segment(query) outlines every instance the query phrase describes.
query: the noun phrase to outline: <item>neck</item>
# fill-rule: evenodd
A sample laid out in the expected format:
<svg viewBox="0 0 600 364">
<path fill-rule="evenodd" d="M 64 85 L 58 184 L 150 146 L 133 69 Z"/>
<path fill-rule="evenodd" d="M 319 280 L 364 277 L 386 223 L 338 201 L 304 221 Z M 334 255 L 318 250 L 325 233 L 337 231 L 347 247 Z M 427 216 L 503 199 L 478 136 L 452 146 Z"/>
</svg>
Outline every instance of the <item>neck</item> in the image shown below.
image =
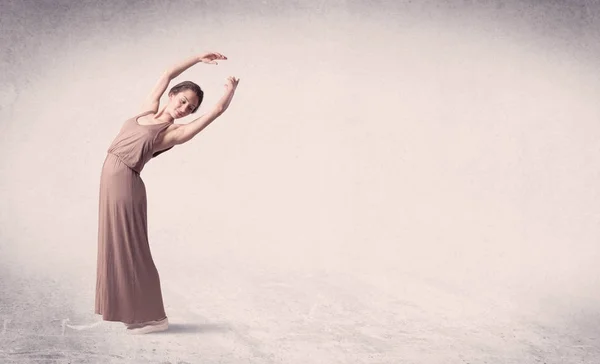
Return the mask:
<svg viewBox="0 0 600 364">
<path fill-rule="evenodd" d="M 165 112 L 167 105 L 165 105 L 159 110 L 157 114 L 155 114 L 154 119 L 163 122 L 169 122 L 173 123 L 174 122 L 174 118 L 168 113 Z"/>
</svg>

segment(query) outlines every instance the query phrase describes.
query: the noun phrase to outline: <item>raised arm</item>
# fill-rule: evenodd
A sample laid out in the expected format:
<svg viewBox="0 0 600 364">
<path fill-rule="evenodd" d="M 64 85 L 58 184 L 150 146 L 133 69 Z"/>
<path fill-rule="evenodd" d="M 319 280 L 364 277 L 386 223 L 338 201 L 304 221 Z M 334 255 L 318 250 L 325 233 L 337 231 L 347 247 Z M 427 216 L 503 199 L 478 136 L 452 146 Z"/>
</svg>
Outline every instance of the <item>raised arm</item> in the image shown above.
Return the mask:
<svg viewBox="0 0 600 364">
<path fill-rule="evenodd" d="M 152 90 L 145 100 L 141 107 L 141 111 L 152 111 L 157 114 L 159 107 L 160 99 L 166 90 L 171 80 L 172 80 L 189 68 L 197 63 L 218 64 L 216 60 L 225 60 L 228 58 L 219 53 L 212 52 L 191 57 L 178 64 L 175 65 L 164 72 Z"/>
<path fill-rule="evenodd" d="M 225 93 L 210 111 L 191 122 L 187 124 L 182 124 L 176 131 L 178 134 L 176 144 L 182 144 L 190 140 L 224 112 L 228 107 L 233 97 L 239 81 L 239 79 L 234 77 L 228 77 L 225 87 Z"/>
</svg>

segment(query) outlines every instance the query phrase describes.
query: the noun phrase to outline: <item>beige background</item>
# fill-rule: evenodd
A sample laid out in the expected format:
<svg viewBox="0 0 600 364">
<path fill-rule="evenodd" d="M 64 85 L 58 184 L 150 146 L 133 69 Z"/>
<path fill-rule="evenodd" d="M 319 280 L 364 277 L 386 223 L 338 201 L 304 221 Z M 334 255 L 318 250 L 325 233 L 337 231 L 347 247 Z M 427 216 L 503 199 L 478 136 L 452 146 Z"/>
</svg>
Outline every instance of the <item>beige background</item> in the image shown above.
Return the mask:
<svg viewBox="0 0 600 364">
<path fill-rule="evenodd" d="M 1 2 L 0 145 L 0 318 L 4 323 L 0 337 L 1 361 L 99 362 L 474 363 L 592 363 L 599 357 L 599 186 L 600 6 L 592 1 L 485 1 L 477 2 L 311 1 L 212 1 L 134 2 L 5 1 Z M 139 112 L 139 106 L 165 67 L 206 49 L 221 52 L 230 58 L 217 66 L 197 65 L 173 81 L 194 80 L 206 91 L 203 113 L 220 97 L 226 76 L 240 76 L 238 91 L 228 111 L 192 141 L 151 160 L 142 173 L 148 192 L 150 244 L 161 278 L 172 333 L 133 339 L 125 336 L 118 324 L 91 325 L 99 319 L 93 315 L 99 178 L 105 152 L 124 120 Z"/>
</svg>

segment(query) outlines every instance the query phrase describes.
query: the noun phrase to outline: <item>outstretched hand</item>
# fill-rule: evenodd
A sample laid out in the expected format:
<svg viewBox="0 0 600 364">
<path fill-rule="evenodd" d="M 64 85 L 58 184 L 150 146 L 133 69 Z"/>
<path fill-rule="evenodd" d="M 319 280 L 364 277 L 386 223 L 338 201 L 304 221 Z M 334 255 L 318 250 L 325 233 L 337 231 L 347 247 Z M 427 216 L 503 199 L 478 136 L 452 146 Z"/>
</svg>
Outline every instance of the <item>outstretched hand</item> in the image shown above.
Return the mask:
<svg viewBox="0 0 600 364">
<path fill-rule="evenodd" d="M 230 90 L 235 91 L 239 82 L 239 78 L 238 78 L 231 76 L 227 78 L 225 85 L 226 90 Z"/>
<path fill-rule="evenodd" d="M 217 60 L 227 60 L 227 57 L 219 53 L 213 52 L 209 52 L 211 53 L 202 54 L 200 57 L 200 61 L 204 63 L 217 65 L 216 59 Z"/>
</svg>

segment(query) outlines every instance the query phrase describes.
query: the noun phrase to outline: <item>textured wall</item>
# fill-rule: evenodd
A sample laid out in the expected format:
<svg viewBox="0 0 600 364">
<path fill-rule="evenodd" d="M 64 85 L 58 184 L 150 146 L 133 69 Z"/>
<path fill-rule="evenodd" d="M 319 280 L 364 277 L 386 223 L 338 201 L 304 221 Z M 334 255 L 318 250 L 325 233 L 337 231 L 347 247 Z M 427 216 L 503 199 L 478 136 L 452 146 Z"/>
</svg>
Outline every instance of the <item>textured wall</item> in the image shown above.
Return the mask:
<svg viewBox="0 0 600 364">
<path fill-rule="evenodd" d="M 186 286 L 184 278 L 209 261 L 217 262 L 211 274 L 268 271 L 277 274 L 332 272 L 371 279 L 392 294 L 410 276 L 454 292 L 503 299 L 507 306 L 554 317 L 571 317 L 578 322 L 597 320 L 600 199 L 599 116 L 600 76 L 600 5 L 592 1 L 210 1 L 1 1 L 0 5 L 0 202 L 0 316 L 14 321 L 16 315 L 30 313 L 39 323 L 93 311 L 99 175 L 106 150 L 124 120 L 138 112 L 142 100 L 166 67 L 193 54 L 212 49 L 230 57 L 218 66 L 196 65 L 173 82 L 188 79 L 199 83 L 207 93 L 200 114 L 220 97 L 226 76 L 240 76 L 240 85 L 229 110 L 191 142 L 178 146 L 149 163 L 142 174 L 148 190 L 150 243 L 164 284 Z M 39 311 L 45 300 L 55 311 Z"/>
</svg>

